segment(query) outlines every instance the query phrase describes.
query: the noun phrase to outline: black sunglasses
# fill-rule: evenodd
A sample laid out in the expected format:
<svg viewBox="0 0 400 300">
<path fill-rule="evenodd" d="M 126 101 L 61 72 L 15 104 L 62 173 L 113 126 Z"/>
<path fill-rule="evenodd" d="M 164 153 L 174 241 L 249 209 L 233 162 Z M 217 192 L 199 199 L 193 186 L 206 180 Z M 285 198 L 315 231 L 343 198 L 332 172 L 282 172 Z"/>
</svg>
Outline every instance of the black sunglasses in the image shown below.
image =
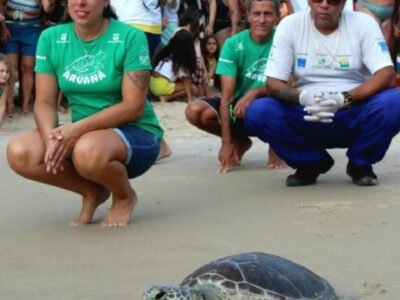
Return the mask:
<svg viewBox="0 0 400 300">
<path fill-rule="evenodd" d="M 343 1 L 341 0 L 326 0 L 329 5 L 337 6 L 338 5 Z M 312 3 L 319 4 L 323 2 L 325 0 L 311 0 Z"/>
</svg>

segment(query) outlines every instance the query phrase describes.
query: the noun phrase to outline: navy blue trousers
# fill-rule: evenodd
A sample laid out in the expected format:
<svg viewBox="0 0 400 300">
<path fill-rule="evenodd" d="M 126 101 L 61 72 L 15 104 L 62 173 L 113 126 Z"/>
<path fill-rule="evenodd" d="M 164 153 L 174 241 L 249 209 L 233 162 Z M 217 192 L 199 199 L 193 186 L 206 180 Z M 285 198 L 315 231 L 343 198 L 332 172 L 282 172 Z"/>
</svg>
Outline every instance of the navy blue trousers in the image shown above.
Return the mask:
<svg viewBox="0 0 400 300">
<path fill-rule="evenodd" d="M 309 122 L 303 119 L 305 113 L 302 106 L 298 104 L 287 104 L 270 97 L 260 98 L 253 101 L 247 109 L 245 115 L 245 125 L 249 133 L 268 143 L 275 151 L 290 167 L 297 168 L 319 162 L 329 157 L 327 148 L 348 148 L 346 154 L 351 162 L 365 166 L 371 165 L 381 160 L 384 156 L 390 145 L 392 138 L 400 131 L 400 91 L 394 87 L 381 92 L 348 109 L 344 108 L 336 112 L 333 123 Z"/>
</svg>

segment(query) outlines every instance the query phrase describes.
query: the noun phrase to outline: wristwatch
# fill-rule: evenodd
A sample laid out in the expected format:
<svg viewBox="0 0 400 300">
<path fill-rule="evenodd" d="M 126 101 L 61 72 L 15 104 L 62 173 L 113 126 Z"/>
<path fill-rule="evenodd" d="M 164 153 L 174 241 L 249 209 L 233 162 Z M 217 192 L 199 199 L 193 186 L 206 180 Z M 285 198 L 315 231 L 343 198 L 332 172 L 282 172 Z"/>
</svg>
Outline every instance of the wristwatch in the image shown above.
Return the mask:
<svg viewBox="0 0 400 300">
<path fill-rule="evenodd" d="M 354 103 L 354 101 L 350 93 L 346 91 L 345 91 L 340 94 L 342 94 L 344 98 L 344 102 L 343 106 L 344 108 L 348 108 L 352 106 Z"/>
</svg>

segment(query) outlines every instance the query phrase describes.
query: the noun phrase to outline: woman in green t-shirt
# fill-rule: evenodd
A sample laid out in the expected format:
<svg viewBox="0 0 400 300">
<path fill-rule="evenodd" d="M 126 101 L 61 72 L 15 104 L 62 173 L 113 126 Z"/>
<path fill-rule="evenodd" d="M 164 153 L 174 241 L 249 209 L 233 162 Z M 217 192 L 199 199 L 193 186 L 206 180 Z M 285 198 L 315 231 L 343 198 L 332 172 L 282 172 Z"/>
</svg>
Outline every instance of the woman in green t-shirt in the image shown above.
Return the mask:
<svg viewBox="0 0 400 300">
<path fill-rule="evenodd" d="M 159 152 L 163 132 L 150 103 L 146 100 L 151 68 L 146 39 L 141 31 L 108 17 L 111 13 L 108 0 L 68 0 L 68 12 L 72 21 L 45 30 L 39 40 L 36 58 L 36 87 L 35 116 L 37 129 L 19 135 L 9 143 L 7 153 L 9 164 L 17 173 L 27 178 L 75 192 L 83 196 L 83 204 L 79 217 L 71 222 L 71 226 L 90 223 L 97 207 L 108 199 L 111 193 L 113 201 L 110 212 L 100 224 L 104 227 L 126 226 L 130 221 L 132 212 L 137 202 L 137 197 L 129 182 L 129 178 L 137 177 L 147 171 L 155 161 Z M 72 122 L 59 126 L 57 122 L 57 94 L 59 89 L 67 96 L 71 108 Z"/>
</svg>

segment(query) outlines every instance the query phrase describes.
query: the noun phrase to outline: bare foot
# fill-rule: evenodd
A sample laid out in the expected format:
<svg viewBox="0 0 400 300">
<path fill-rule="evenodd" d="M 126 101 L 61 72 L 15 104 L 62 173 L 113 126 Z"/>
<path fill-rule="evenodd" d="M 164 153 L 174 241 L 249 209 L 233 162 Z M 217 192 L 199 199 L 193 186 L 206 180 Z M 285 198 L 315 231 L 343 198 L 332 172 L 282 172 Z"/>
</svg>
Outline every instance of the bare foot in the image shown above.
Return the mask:
<svg viewBox="0 0 400 300">
<path fill-rule="evenodd" d="M 286 168 L 287 166 L 286 162 L 281 159 L 270 146 L 268 153 L 269 151 L 269 156 L 267 164 L 267 168 L 270 169 L 279 169 Z"/>
<path fill-rule="evenodd" d="M 132 189 L 131 197 L 126 199 L 118 199 L 114 198 L 111 210 L 106 217 L 101 223 L 100 226 L 104 228 L 105 227 L 118 227 L 127 226 L 130 221 L 132 212 L 138 201 L 136 194 Z"/>
<path fill-rule="evenodd" d="M 76 219 L 69 223 L 69 225 L 73 226 L 77 226 L 91 223 L 94 213 L 98 206 L 105 202 L 109 197 L 111 193 L 105 188 L 103 187 L 98 190 L 97 194 L 90 196 L 84 197 L 82 200 L 82 206 L 80 214 L 80 216 Z"/>
<path fill-rule="evenodd" d="M 158 161 L 162 159 L 166 158 L 172 155 L 172 152 L 170 148 L 166 142 L 164 138 L 162 138 L 160 144 L 160 151 L 158 155 L 157 160 Z"/>
<path fill-rule="evenodd" d="M 236 142 L 237 150 L 238 160 L 240 163 L 245 153 L 246 152 L 250 149 L 252 145 L 252 141 L 248 138 L 244 138 L 246 139 L 241 139 Z"/>
</svg>

